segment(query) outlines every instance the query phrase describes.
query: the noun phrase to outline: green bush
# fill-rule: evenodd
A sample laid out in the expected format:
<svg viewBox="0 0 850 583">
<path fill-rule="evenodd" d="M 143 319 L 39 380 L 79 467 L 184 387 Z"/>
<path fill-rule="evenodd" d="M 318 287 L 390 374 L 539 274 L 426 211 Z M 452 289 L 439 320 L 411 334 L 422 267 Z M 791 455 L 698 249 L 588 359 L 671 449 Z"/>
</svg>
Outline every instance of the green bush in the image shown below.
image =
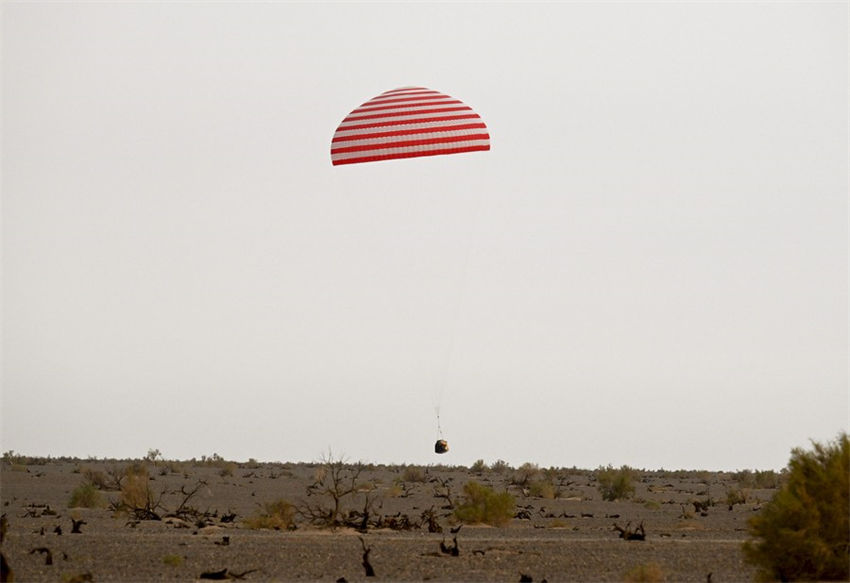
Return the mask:
<svg viewBox="0 0 850 583">
<path fill-rule="evenodd" d="M 491 488 L 472 481 L 464 485 L 464 500 L 455 510 L 455 517 L 460 521 L 466 523 L 482 523 L 494 526 L 504 526 L 513 518 L 515 506 L 514 497 L 507 492 L 497 493 Z"/>
<path fill-rule="evenodd" d="M 252 529 L 263 529 L 286 530 L 294 526 L 295 512 L 295 507 L 287 501 L 283 499 L 279 499 L 265 504 L 261 512 L 245 520 L 245 527 Z"/>
<path fill-rule="evenodd" d="M 101 494 L 93 484 L 89 483 L 83 483 L 72 491 L 68 504 L 68 508 L 96 508 L 104 506 L 104 501 Z"/>
<path fill-rule="evenodd" d="M 540 479 L 531 482 L 528 486 L 529 495 L 533 497 L 549 499 L 555 499 L 559 494 L 558 490 L 552 482 L 544 479 Z"/>
<path fill-rule="evenodd" d="M 749 532 L 753 538 L 744 544 L 745 559 L 758 568 L 757 577 L 762 580 L 848 580 L 850 576 L 850 452 L 850 438 L 843 432 L 834 443 L 825 444 L 813 443 L 813 451 L 807 451 L 797 448 L 792 451 L 786 482 L 759 514 L 749 520 Z"/>
<path fill-rule="evenodd" d="M 634 471 L 625 465 L 618 469 L 614 469 L 610 464 L 609 466 L 597 469 L 597 479 L 599 483 L 598 487 L 604 500 L 611 501 L 629 498 L 634 494 L 635 490 L 633 483 L 633 477 Z"/>
</svg>

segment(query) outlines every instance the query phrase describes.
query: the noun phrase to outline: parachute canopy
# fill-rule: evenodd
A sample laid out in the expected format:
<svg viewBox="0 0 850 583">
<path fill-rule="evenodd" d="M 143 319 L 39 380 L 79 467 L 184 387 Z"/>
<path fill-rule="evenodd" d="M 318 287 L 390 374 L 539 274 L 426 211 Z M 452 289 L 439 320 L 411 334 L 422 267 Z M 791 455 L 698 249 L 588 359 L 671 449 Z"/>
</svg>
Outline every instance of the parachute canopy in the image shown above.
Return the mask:
<svg viewBox="0 0 850 583">
<path fill-rule="evenodd" d="M 331 156 L 333 165 L 347 164 L 404 158 L 490 150 L 488 130 L 482 119 L 471 108 L 460 101 L 442 93 L 421 87 L 404 87 L 382 93 L 356 108 L 341 122 L 334 135 L 331 146 Z"/>
</svg>

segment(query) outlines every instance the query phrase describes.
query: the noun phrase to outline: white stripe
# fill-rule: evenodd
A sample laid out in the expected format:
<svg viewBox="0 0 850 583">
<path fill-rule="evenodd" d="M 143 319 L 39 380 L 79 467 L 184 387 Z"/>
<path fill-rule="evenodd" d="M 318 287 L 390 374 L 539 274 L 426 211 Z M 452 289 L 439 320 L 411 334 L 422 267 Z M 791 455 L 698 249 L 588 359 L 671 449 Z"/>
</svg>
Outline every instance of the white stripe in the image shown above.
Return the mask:
<svg viewBox="0 0 850 583">
<path fill-rule="evenodd" d="M 472 118 L 454 120 L 434 121 L 419 123 L 401 124 L 401 125 L 351 130 L 338 129 L 334 135 L 334 138 L 353 136 L 361 134 L 394 131 L 403 131 L 434 128 L 436 130 L 441 127 L 448 127 L 456 125 L 475 123 L 484 123 L 476 113 L 476 117 Z M 479 131 L 487 131 L 486 128 L 480 128 Z"/>
<path fill-rule="evenodd" d="M 391 148 L 371 150 L 366 151 L 332 154 L 332 160 L 343 160 L 352 158 L 369 157 L 420 152 L 453 148 L 463 148 L 473 146 L 489 146 L 489 140 L 473 140 L 443 144 L 433 144 L 396 148 Z"/>
<path fill-rule="evenodd" d="M 360 140 L 354 140 L 343 142 L 338 142 L 333 144 L 332 148 L 344 148 L 348 147 L 389 143 L 404 141 L 421 140 L 436 139 L 457 136 L 468 136 L 479 135 L 487 132 L 486 128 L 474 128 L 450 131 L 438 131 L 426 133 L 375 138 L 371 138 Z"/>
<path fill-rule="evenodd" d="M 386 110 L 374 111 L 376 110 L 357 110 L 353 111 L 347 116 L 346 121 L 355 119 L 371 115 L 384 115 L 399 114 L 407 112 L 428 111 L 449 107 L 467 107 L 463 103 L 458 101 L 457 103 L 427 102 L 420 103 L 400 104 L 402 107 Z"/>
<path fill-rule="evenodd" d="M 402 121 L 421 118 L 426 119 L 430 117 L 438 117 L 471 113 L 472 109 L 462 104 L 457 104 L 458 110 L 449 112 L 421 110 L 394 116 L 378 117 L 371 119 L 365 119 L 353 117 L 348 117 L 340 123 L 339 129 L 344 130 L 349 126 L 397 121 Z"/>
<path fill-rule="evenodd" d="M 401 98 L 416 97 L 435 96 L 450 97 L 441 93 L 442 92 L 426 89 L 417 89 L 407 92 L 403 92 L 391 94 L 384 94 L 374 97 L 365 103 L 376 103 Z"/>
<path fill-rule="evenodd" d="M 353 114 L 360 114 L 388 108 L 395 109 L 402 109 L 405 107 L 419 107 L 452 102 L 461 103 L 460 100 L 446 96 L 442 96 L 437 99 L 415 100 L 393 103 L 376 103 L 370 102 L 358 108 L 351 112 Z"/>
<path fill-rule="evenodd" d="M 381 97 L 391 95 L 398 95 L 407 93 L 415 91 L 432 91 L 431 89 L 424 87 L 411 86 L 407 86 L 384 92 L 376 97 Z"/>
</svg>

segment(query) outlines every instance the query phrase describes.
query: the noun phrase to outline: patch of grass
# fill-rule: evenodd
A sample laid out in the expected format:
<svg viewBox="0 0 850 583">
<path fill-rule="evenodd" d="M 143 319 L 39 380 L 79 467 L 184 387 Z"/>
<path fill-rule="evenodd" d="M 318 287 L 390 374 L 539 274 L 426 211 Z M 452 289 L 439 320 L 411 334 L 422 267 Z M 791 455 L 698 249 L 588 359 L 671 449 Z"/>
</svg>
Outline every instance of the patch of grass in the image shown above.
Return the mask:
<svg viewBox="0 0 850 583">
<path fill-rule="evenodd" d="M 507 492 L 497 493 L 491 488 L 472 481 L 464 485 L 464 499 L 455 510 L 455 518 L 464 523 L 482 523 L 494 526 L 506 526 L 513 517 L 515 508 L 515 501 L 513 496 Z"/>
<path fill-rule="evenodd" d="M 651 562 L 644 564 L 636 565 L 624 574 L 624 581 L 628 583 L 659 583 L 665 580 L 664 572 L 657 563 Z"/>
<path fill-rule="evenodd" d="M 263 509 L 257 514 L 244 520 L 244 523 L 247 528 L 254 529 L 262 529 L 285 530 L 292 528 L 295 523 L 295 507 L 287 501 L 283 499 L 278 500 L 264 504 Z"/>
<path fill-rule="evenodd" d="M 826 444 L 814 443 L 811 452 L 797 448 L 792 451 L 786 482 L 761 511 L 749 521 L 749 532 L 753 538 L 744 544 L 745 559 L 758 568 L 757 577 L 762 580 L 850 580 L 850 564 L 847 559 L 850 552 L 850 437 L 843 432 L 834 442 Z"/>
<path fill-rule="evenodd" d="M 602 495 L 603 500 L 610 501 L 621 499 L 626 499 L 634 495 L 635 489 L 633 482 L 634 472 L 631 468 L 625 465 L 618 470 L 609 465 L 606 467 L 600 467 L 597 471 L 598 488 Z"/>
<path fill-rule="evenodd" d="M 95 485 L 87 482 L 77 486 L 72 492 L 68 504 L 68 508 L 97 508 L 105 506 L 105 502 L 101 494 Z"/>
<path fill-rule="evenodd" d="M 183 557 L 179 555 L 170 554 L 163 557 L 163 563 L 168 566 L 177 567 L 183 564 Z"/>
</svg>

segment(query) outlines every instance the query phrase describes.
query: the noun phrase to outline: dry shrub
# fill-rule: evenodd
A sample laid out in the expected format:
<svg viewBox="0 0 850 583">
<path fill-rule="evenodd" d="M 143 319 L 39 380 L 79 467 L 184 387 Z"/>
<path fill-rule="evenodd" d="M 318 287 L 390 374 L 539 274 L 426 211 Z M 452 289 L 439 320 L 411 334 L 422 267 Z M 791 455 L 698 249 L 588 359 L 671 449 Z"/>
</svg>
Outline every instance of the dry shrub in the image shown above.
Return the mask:
<svg viewBox="0 0 850 583">
<path fill-rule="evenodd" d="M 506 461 L 499 459 L 491 464 L 490 468 L 494 473 L 501 474 L 507 471 L 512 469 L 510 465 Z"/>
<path fill-rule="evenodd" d="M 491 488 L 472 481 L 464 485 L 464 500 L 455 510 L 455 517 L 460 521 L 466 523 L 482 523 L 494 526 L 506 526 L 514 516 L 515 502 L 513 496 L 507 492 L 497 493 Z"/>
<path fill-rule="evenodd" d="M 422 467 L 416 466 L 407 466 L 404 470 L 402 476 L 402 480 L 406 482 L 411 482 L 422 483 L 426 481 L 426 475 Z"/>
<path fill-rule="evenodd" d="M 514 485 L 525 486 L 540 475 L 540 470 L 537 464 L 526 462 L 514 471 L 510 481 Z"/>
<path fill-rule="evenodd" d="M 652 562 L 650 563 L 637 565 L 631 568 L 624 576 L 624 581 L 628 583 L 659 583 L 664 581 L 664 573 L 662 569 L 658 564 Z"/>
<path fill-rule="evenodd" d="M 530 483 L 528 488 L 530 496 L 547 499 L 555 499 L 558 495 L 558 491 L 555 485 L 550 481 L 540 479 L 542 480 L 536 480 Z"/>
<path fill-rule="evenodd" d="M 797 448 L 792 451 L 786 483 L 749 523 L 749 531 L 753 539 L 744 544 L 745 559 L 758 568 L 757 577 L 763 580 L 850 580 L 850 455 L 850 437 L 842 432 L 835 442 L 826 444 L 813 443 L 813 451 L 807 451 Z"/>
<path fill-rule="evenodd" d="M 81 472 L 85 482 L 100 490 L 105 490 L 109 489 L 110 482 L 109 479 L 103 471 L 98 470 L 94 470 L 85 466 Z"/>
<path fill-rule="evenodd" d="M 470 472 L 476 474 L 480 474 L 484 473 L 488 469 L 486 464 L 483 459 L 479 459 L 475 462 L 474 462 L 470 468 Z"/>
<path fill-rule="evenodd" d="M 286 530 L 294 527 L 295 511 L 295 507 L 287 501 L 282 498 L 265 504 L 262 511 L 255 515 L 246 519 L 244 523 L 247 528 L 254 529 L 263 529 Z"/>
<path fill-rule="evenodd" d="M 74 489 L 71 494 L 68 504 L 68 508 L 97 508 L 105 506 L 105 502 L 101 494 L 93 484 L 89 483 L 83 483 Z"/>
<path fill-rule="evenodd" d="M 134 464 L 126 468 L 125 475 L 121 485 L 121 496 L 120 500 L 122 508 L 130 510 L 137 513 L 153 513 L 159 505 L 159 500 L 153 492 L 150 486 L 150 480 L 146 466 L 142 464 Z"/>
<path fill-rule="evenodd" d="M 614 469 L 610 464 L 609 466 L 597 469 L 597 479 L 599 483 L 598 487 L 602 495 L 603 500 L 610 501 L 629 498 L 634 494 L 635 490 L 633 482 L 634 470 L 625 465 L 618 469 Z"/>
</svg>

